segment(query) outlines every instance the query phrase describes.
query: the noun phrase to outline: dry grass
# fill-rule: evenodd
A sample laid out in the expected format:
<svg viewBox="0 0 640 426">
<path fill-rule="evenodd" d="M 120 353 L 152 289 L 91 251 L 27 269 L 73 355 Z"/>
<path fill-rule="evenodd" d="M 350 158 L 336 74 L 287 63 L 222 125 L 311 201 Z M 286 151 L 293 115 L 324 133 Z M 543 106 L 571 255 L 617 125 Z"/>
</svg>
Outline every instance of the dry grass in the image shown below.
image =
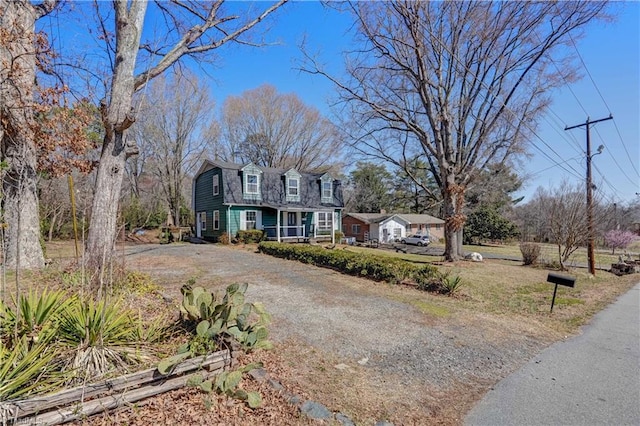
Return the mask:
<svg viewBox="0 0 640 426">
<path fill-rule="evenodd" d="M 466 253 L 475 252 L 504 256 L 508 258 L 514 258 L 520 260 L 522 257 L 518 243 L 504 244 L 466 245 L 462 247 Z M 421 263 L 435 262 L 445 260 L 440 256 L 435 256 L 415 254 L 406 254 L 399 252 L 375 249 L 357 246 L 344 246 L 343 248 L 351 251 L 367 253 L 373 253 L 385 256 L 403 258 L 412 262 Z M 611 250 L 604 248 L 600 248 L 595 251 L 595 264 L 598 269 L 609 269 L 612 263 L 618 262 L 619 255 L 626 251 L 618 251 L 615 255 L 611 254 Z M 539 263 L 544 264 L 549 264 L 558 263 L 559 258 L 558 253 L 558 249 L 557 245 L 540 243 L 541 251 Z M 580 248 L 570 256 L 566 264 L 570 267 L 587 264 L 588 261 L 586 248 Z M 640 241 L 631 245 L 626 252 L 637 258 L 640 248 Z M 444 252 L 444 244 L 440 243 L 434 243 L 429 246 L 430 251 L 440 251 Z"/>
<path fill-rule="evenodd" d="M 519 262 L 491 260 L 480 263 L 465 262 L 443 263 L 440 257 L 413 255 L 350 246 L 349 250 L 366 251 L 422 262 L 437 264 L 439 269 L 462 277 L 464 284 L 458 296 L 450 297 L 426 293 L 409 286 L 395 286 L 356 279 L 345 279 L 344 285 L 414 306 L 422 316 L 420 322 L 427 327 L 476 327 L 488 344 L 498 346 L 508 344 L 516 336 L 527 336 L 548 344 L 575 332 L 597 312 L 637 282 L 637 276 L 617 277 L 601 270 L 593 278 L 580 268 L 569 272 L 577 277 L 576 288 L 560 287 L 553 314 L 549 311 L 554 286 L 546 282 L 548 270 L 521 266 Z M 298 341 L 288 340 L 277 343 L 275 351 L 258 354 L 269 372 L 291 392 L 320 401 L 331 410 L 340 411 L 349 416 L 358 424 L 371 424 L 383 418 L 398 424 L 461 424 L 464 415 L 494 382 L 467 379 L 441 386 L 425 383 L 404 383 L 405 378 L 373 371 L 355 362 L 346 363 L 334 354 Z M 202 424 L 206 421 L 217 424 L 309 424 L 278 393 L 261 387 L 267 407 L 261 412 L 250 412 L 238 405 L 219 398 L 209 398 L 192 390 L 182 390 L 148 401 L 145 407 L 134 407 L 91 420 L 91 424 L 146 424 L 166 421 Z M 199 284 L 216 287 L 228 284 L 221 279 L 205 278 L 207 265 L 198 256 L 198 247 L 194 246 L 192 256 L 176 259 L 171 256 L 150 255 L 127 264 L 129 268 L 151 270 L 160 284 L 184 283 L 185 277 L 196 276 Z M 59 250 L 60 254 L 73 253 L 73 244 L 57 243 L 49 248 L 51 258 Z M 238 250 L 255 251 L 255 245 L 233 247 Z M 508 253 L 519 248 L 491 247 Z M 143 311 L 151 312 L 153 308 L 144 301 Z M 220 404 L 216 414 L 211 414 L 211 407 Z M 483 251 L 484 247 L 476 247 L 477 251 Z"/>
</svg>

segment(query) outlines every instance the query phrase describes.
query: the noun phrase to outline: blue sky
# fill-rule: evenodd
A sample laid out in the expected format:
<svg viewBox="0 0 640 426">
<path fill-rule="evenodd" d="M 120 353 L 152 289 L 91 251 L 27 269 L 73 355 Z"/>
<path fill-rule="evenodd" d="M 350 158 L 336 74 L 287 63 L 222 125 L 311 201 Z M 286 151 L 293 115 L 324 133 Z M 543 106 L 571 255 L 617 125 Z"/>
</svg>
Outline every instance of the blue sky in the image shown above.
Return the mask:
<svg viewBox="0 0 640 426">
<path fill-rule="evenodd" d="M 572 183 L 583 182 L 585 166 L 585 129 L 564 131 L 564 127 L 586 122 L 587 116 L 594 120 L 613 114 L 614 119 L 597 124 L 592 130 L 591 139 L 594 152 L 600 144 L 606 145 L 604 153 L 594 157 L 594 180 L 607 202 L 625 203 L 637 199 L 640 192 L 640 69 L 640 3 L 613 3 L 612 10 L 618 18 L 612 23 L 595 23 L 588 26 L 586 37 L 577 41 L 577 48 L 592 78 L 582 66 L 583 79 L 554 93 L 551 109 L 541 122 L 538 134 L 544 142 L 534 138 L 533 143 L 550 156 L 552 161 L 536 149 L 531 149 L 532 157 L 525 161 L 519 173 L 531 176 L 519 195 L 530 197 L 537 187 L 557 186 L 564 177 Z M 212 96 L 219 107 L 227 96 L 235 96 L 266 83 L 274 85 L 281 93 L 295 93 L 305 102 L 330 116 L 329 103 L 335 93 L 331 84 L 321 77 L 302 73 L 296 69 L 302 57 L 299 46 L 304 39 L 309 50 L 318 54 L 318 58 L 337 74 L 343 67 L 341 52 L 350 49 L 349 19 L 335 11 L 323 8 L 319 2 L 311 1 L 291 2 L 269 18 L 265 39 L 270 45 L 263 47 L 229 46 L 219 50 L 215 65 L 206 64 L 199 67 L 210 85 Z M 189 65 L 197 73 L 199 68 Z"/>
<path fill-rule="evenodd" d="M 585 128 L 565 131 L 564 127 L 586 122 L 587 115 L 593 120 L 613 115 L 614 120 L 602 122 L 592 127 L 591 138 L 593 152 L 601 144 L 606 145 L 603 154 L 593 157 L 594 180 L 606 200 L 613 202 L 631 202 L 640 190 L 640 142 L 640 3 L 615 3 L 612 10 L 618 17 L 612 24 L 599 22 L 589 26 L 585 37 L 576 41 L 577 49 L 595 83 L 591 81 L 584 67 L 580 68 L 583 79 L 554 93 L 551 110 L 540 123 L 539 135 L 557 154 L 537 138 L 533 142 L 550 156 L 553 162 L 536 149 L 531 149 L 532 156 L 520 171 L 531 176 L 520 194 L 529 198 L 537 187 L 557 186 L 565 177 L 572 183 L 583 181 L 585 172 Z M 297 2 L 280 11 L 273 26 L 267 36 L 280 44 L 258 49 L 232 48 L 226 51 L 218 69 L 212 72 L 217 81 L 212 85 L 213 96 L 221 103 L 227 95 L 236 95 L 265 83 L 274 84 L 281 92 L 294 92 L 307 103 L 329 114 L 328 102 L 334 94 L 333 87 L 321 77 L 301 73 L 295 69 L 301 56 L 298 47 L 304 36 L 308 47 L 333 69 L 339 71 L 342 65 L 341 52 L 349 48 L 349 20 L 334 11 L 326 11 L 318 2 Z"/>
</svg>

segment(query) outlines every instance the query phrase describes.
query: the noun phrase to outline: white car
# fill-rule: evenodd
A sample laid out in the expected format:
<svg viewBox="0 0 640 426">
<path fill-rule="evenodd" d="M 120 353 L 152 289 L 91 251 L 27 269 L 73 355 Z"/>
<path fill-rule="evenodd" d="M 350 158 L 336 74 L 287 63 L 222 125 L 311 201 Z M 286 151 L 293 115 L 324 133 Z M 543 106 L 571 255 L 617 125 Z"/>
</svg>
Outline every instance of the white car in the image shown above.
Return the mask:
<svg viewBox="0 0 640 426">
<path fill-rule="evenodd" d="M 426 235 L 410 235 L 401 239 L 401 242 L 405 244 L 409 244 L 421 246 L 427 246 L 430 242 L 429 237 Z"/>
</svg>

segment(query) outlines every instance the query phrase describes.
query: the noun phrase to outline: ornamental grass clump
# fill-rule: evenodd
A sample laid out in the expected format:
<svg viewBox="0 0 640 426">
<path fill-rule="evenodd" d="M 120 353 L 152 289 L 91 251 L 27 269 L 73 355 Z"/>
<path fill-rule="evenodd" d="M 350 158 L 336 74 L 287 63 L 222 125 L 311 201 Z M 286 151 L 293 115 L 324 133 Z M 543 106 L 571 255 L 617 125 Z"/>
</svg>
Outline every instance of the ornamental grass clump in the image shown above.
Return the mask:
<svg viewBox="0 0 640 426">
<path fill-rule="evenodd" d="M 128 367 L 150 360 L 150 352 L 146 342 L 141 341 L 140 320 L 131 310 L 122 308 L 120 302 L 103 299 L 98 301 L 90 300 L 78 300 L 62 313 L 58 334 L 58 341 L 68 351 L 70 356 L 66 357 L 65 367 L 74 372 L 74 378 L 81 380 L 88 378 L 94 379 L 114 370 L 128 370 Z"/>
<path fill-rule="evenodd" d="M 13 310 L 0 299 L 0 401 L 23 397 L 36 393 L 44 393 L 54 390 L 62 384 L 67 376 L 67 372 L 61 369 L 59 361 L 61 352 L 55 341 L 60 313 L 70 305 L 63 292 L 44 292 L 40 294 L 33 292 L 21 296 L 12 304 L 19 309 Z"/>
<path fill-rule="evenodd" d="M 519 247 L 523 257 L 523 265 L 533 265 L 537 264 L 541 251 L 540 245 L 535 243 L 529 243 L 525 242 L 521 243 Z"/>
</svg>

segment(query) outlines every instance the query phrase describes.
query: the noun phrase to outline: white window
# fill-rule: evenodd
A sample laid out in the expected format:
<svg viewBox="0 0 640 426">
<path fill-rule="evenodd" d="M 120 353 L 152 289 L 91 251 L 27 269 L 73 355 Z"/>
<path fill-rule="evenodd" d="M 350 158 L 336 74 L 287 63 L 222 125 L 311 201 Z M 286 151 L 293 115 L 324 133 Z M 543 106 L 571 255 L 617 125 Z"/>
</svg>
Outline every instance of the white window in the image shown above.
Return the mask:
<svg viewBox="0 0 640 426">
<path fill-rule="evenodd" d="M 287 194 L 292 197 L 297 197 L 299 194 L 299 179 L 294 178 L 290 178 L 289 177 L 288 182 Z"/>
<path fill-rule="evenodd" d="M 219 230 L 219 224 L 220 226 L 219 219 L 219 210 L 215 210 L 214 212 L 213 210 L 213 229 L 215 230 Z"/>
<path fill-rule="evenodd" d="M 247 174 L 246 179 L 246 191 L 244 191 L 248 194 L 258 194 L 259 192 L 259 175 L 255 174 Z"/>
<path fill-rule="evenodd" d="M 219 175 L 215 174 L 213 177 L 212 183 L 213 185 L 213 194 L 214 196 L 219 195 L 220 191 L 219 184 Z"/>
<path fill-rule="evenodd" d="M 352 224 L 351 226 L 353 235 L 354 234 L 359 234 L 360 232 L 360 224 Z"/>
<path fill-rule="evenodd" d="M 333 203 L 333 185 L 334 179 L 328 174 L 324 174 L 320 179 L 321 185 L 320 183 L 321 201 L 323 203 Z"/>
<path fill-rule="evenodd" d="M 241 169 L 243 177 L 243 199 L 247 200 L 256 201 L 260 201 L 262 197 L 261 194 L 261 180 L 262 170 L 256 166 L 252 163 L 250 163 Z"/>
<path fill-rule="evenodd" d="M 257 219 L 257 212 L 255 211 L 246 211 L 245 228 L 247 230 L 249 230 L 256 229 Z"/>
<path fill-rule="evenodd" d="M 200 229 L 202 230 L 206 230 L 206 212 L 200 212 L 199 215 Z"/>
<path fill-rule="evenodd" d="M 331 199 L 332 197 L 332 182 L 328 181 L 324 181 L 322 184 L 322 198 L 325 199 Z"/>
<path fill-rule="evenodd" d="M 333 212 L 318 212 L 318 232 L 324 234 L 330 233 L 333 229 Z"/>
<path fill-rule="evenodd" d="M 263 229 L 262 218 L 262 212 L 258 210 L 248 210 L 240 212 L 240 230 Z"/>
<path fill-rule="evenodd" d="M 289 169 L 284 175 L 286 202 L 300 202 L 300 197 L 301 175 L 294 169 Z"/>
</svg>

